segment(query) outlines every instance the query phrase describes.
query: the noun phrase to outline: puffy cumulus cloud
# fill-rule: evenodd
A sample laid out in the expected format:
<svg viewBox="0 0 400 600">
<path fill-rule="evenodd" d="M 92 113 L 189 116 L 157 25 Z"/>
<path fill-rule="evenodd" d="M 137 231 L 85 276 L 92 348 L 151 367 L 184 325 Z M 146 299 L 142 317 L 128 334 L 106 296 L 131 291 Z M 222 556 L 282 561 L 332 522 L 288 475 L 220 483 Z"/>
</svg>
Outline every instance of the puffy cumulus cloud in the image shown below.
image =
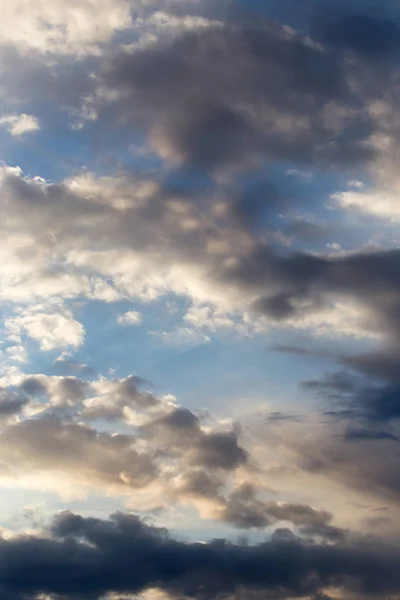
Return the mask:
<svg viewBox="0 0 400 600">
<path fill-rule="evenodd" d="M 34 115 L 23 114 L 17 115 L 3 115 L 0 119 L 0 125 L 5 126 L 10 133 L 14 136 L 18 136 L 23 134 L 27 132 L 35 131 L 40 129 L 40 125 L 38 120 Z"/>
<path fill-rule="evenodd" d="M 32 339 L 38 342 L 42 350 L 46 351 L 66 346 L 77 348 L 83 343 L 85 332 L 83 325 L 74 319 L 70 311 L 66 310 L 52 314 L 41 312 L 40 308 L 33 307 L 5 320 L 5 331 L 14 339 L 21 339 L 21 335 L 25 333 Z"/>
<path fill-rule="evenodd" d="M 21 376 L 18 387 L 25 393 L 32 398 L 47 398 L 54 406 L 74 406 L 83 401 L 89 394 L 91 387 L 90 383 L 76 377 L 70 376 L 49 376 L 38 374 L 39 375 Z M 43 408 L 47 407 L 44 404 Z"/>
<path fill-rule="evenodd" d="M 374 539 L 357 538 L 346 544 L 318 544 L 287 535 L 284 531 L 278 531 L 272 540 L 256 545 L 233 544 L 225 540 L 215 540 L 208 543 L 180 541 L 172 537 L 167 530 L 144 524 L 136 516 L 119 513 L 106 520 L 84 517 L 67 512 L 56 516 L 47 535 L 21 536 L 0 540 L 0 551 L 4 576 L 2 586 L 2 596 L 33 600 L 40 593 L 68 600 L 75 598 L 127 598 L 131 594 L 145 592 L 145 597 L 184 597 L 204 598 L 215 597 L 239 598 L 245 593 L 255 598 L 259 597 L 286 600 L 293 598 L 328 598 L 323 592 L 336 589 L 335 598 L 352 598 L 359 600 L 369 597 L 378 600 L 396 594 L 399 588 L 398 561 L 398 548 Z"/>
<path fill-rule="evenodd" d="M 63 423 L 56 419 L 23 420 L 19 425 L 12 426 L 2 431 L 0 444 L 2 448 L 2 466 L 9 465 L 3 481 L 14 484 L 18 481 L 34 489 L 55 489 L 62 495 L 69 498 L 88 493 L 90 489 L 102 490 L 106 493 L 123 494 L 130 490 L 146 486 L 156 474 L 156 467 L 150 454 L 136 452 L 134 437 L 100 432 L 88 427 L 74 423 Z"/>
<path fill-rule="evenodd" d="M 232 470 L 246 463 L 248 458 L 246 452 L 238 443 L 239 432 L 235 429 L 226 432 L 208 431 L 201 427 L 200 419 L 185 408 L 172 406 L 167 412 L 143 425 L 143 431 L 145 436 L 163 443 L 167 446 L 171 445 L 176 450 L 184 453 L 186 462 L 190 465 L 212 469 Z"/>
<path fill-rule="evenodd" d="M 101 379 L 90 382 L 71 377 L 37 375 L 20 377 L 19 381 L 15 380 L 12 390 L 4 388 L 0 408 L 2 429 L 0 433 L 1 469 L 0 479 L 3 485 L 20 485 L 28 489 L 54 490 L 66 498 L 82 497 L 94 490 L 116 497 L 124 497 L 129 507 L 146 512 L 174 507 L 180 511 L 190 506 L 197 509 L 201 518 L 219 521 L 239 529 L 266 528 L 281 522 L 286 522 L 311 536 L 328 539 L 344 538 L 346 533 L 332 524 L 333 514 L 306 505 L 271 501 L 265 497 L 266 480 L 262 470 L 242 444 L 240 428 L 222 424 L 211 426 L 187 409 L 179 406 L 169 397 L 157 397 L 140 389 L 145 382 L 136 376 L 114 381 Z M 249 481 L 256 473 L 258 481 L 252 485 Z M 124 423 L 127 433 L 118 433 Z"/>
<path fill-rule="evenodd" d="M 85 407 L 81 415 L 84 419 L 91 420 L 101 419 L 111 421 L 125 420 L 129 422 L 140 422 L 140 418 L 146 418 L 147 414 L 159 408 L 162 401 L 149 392 L 145 392 L 139 389 L 145 382 L 139 377 L 135 376 L 131 376 L 125 379 L 110 381 L 105 378 L 91 384 L 93 392 L 92 397 L 87 400 Z"/>
<path fill-rule="evenodd" d="M 18 482 L 22 485 L 35 488 L 58 489 L 65 495 L 84 494 L 93 489 L 117 495 L 134 496 L 135 490 L 158 486 L 162 494 L 181 502 L 178 482 L 180 477 L 192 477 L 196 471 L 203 471 L 206 478 L 213 472 L 218 475 L 215 491 L 221 486 L 227 489 L 233 476 L 248 464 L 248 454 L 239 443 L 240 432 L 236 429 L 206 427 L 191 411 L 177 406 L 170 397 L 158 397 L 140 389 L 146 383 L 138 377 L 132 376 L 122 380 L 103 380 L 86 381 L 72 376 L 20 375 L 11 388 L 2 390 L 1 413 L 4 417 L 0 440 L 2 459 L 2 481 L 7 485 Z M 118 434 L 124 424 L 128 434 Z M 99 429 L 86 423 L 99 423 Z"/>
</svg>

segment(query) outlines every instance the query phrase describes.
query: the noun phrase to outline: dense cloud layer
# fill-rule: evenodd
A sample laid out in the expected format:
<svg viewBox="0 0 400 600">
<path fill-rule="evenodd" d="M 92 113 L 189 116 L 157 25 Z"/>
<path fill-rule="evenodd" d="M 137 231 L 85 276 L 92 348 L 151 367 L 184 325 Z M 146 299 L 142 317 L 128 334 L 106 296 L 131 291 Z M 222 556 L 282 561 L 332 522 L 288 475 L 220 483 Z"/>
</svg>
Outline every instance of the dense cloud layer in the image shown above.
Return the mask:
<svg viewBox="0 0 400 600">
<path fill-rule="evenodd" d="M 321 597 L 325 588 L 329 595 L 329 588 L 338 588 L 356 598 L 384 598 L 398 591 L 400 583 L 398 572 L 399 549 L 383 544 L 377 540 L 354 540 L 345 545 L 319 545 L 305 542 L 278 531 L 272 540 L 255 546 L 234 545 L 223 540 L 216 540 L 207 544 L 182 542 L 170 537 L 167 531 L 146 525 L 134 516 L 120 513 L 106 521 L 83 517 L 70 513 L 63 513 L 56 517 L 51 528 L 51 537 L 22 536 L 0 541 L 0 552 L 2 567 L 1 598 L 33 599 L 40 593 L 55 594 L 55 598 L 72 599 L 88 599 L 104 597 L 108 592 L 137 593 L 150 588 L 158 588 L 173 597 L 211 598 L 216 596 L 233 597 L 246 593 L 266 598 Z"/>
</svg>

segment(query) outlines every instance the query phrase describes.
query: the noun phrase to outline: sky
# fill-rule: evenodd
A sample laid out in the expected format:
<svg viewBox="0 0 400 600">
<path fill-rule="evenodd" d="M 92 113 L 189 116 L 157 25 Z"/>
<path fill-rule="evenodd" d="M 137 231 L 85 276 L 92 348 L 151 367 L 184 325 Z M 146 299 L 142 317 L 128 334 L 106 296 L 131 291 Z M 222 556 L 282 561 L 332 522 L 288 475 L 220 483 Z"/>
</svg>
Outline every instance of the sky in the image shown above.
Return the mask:
<svg viewBox="0 0 400 600">
<path fill-rule="evenodd" d="M 400 179 L 400 6 L 393 0 L 15 0 L 2 6 L 0 43 L 0 600 L 400 600 Z"/>
</svg>

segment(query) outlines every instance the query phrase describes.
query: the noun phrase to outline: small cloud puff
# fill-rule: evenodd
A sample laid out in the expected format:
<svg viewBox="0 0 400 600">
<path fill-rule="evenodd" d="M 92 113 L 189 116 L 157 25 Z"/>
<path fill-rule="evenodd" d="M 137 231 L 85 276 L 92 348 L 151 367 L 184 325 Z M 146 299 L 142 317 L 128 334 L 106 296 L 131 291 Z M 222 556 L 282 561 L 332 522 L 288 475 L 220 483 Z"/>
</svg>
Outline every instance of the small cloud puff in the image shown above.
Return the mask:
<svg viewBox="0 0 400 600">
<path fill-rule="evenodd" d="M 142 318 L 139 312 L 135 311 L 129 311 L 125 313 L 118 315 L 117 320 L 120 325 L 127 326 L 140 324 L 142 320 Z"/>
<path fill-rule="evenodd" d="M 0 119 L 0 125 L 5 126 L 8 132 L 13 136 L 18 136 L 28 132 L 36 131 L 40 129 L 39 120 L 35 116 L 23 113 L 19 115 L 7 114 L 9 115 L 3 115 Z"/>
</svg>

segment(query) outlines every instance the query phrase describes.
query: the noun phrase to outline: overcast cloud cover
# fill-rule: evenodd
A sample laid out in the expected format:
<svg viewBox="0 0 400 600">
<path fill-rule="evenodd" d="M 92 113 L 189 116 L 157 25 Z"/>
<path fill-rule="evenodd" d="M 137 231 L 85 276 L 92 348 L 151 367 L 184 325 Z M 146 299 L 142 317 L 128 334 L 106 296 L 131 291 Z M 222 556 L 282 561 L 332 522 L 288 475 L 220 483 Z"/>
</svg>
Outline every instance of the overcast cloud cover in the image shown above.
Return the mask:
<svg viewBox="0 0 400 600">
<path fill-rule="evenodd" d="M 186 599 L 257 600 L 400 600 L 400 213 L 400 7 L 390 0 L 103 0 L 16 0 L 3 7 L 0 28 L 0 600 L 181 600 Z"/>
</svg>

